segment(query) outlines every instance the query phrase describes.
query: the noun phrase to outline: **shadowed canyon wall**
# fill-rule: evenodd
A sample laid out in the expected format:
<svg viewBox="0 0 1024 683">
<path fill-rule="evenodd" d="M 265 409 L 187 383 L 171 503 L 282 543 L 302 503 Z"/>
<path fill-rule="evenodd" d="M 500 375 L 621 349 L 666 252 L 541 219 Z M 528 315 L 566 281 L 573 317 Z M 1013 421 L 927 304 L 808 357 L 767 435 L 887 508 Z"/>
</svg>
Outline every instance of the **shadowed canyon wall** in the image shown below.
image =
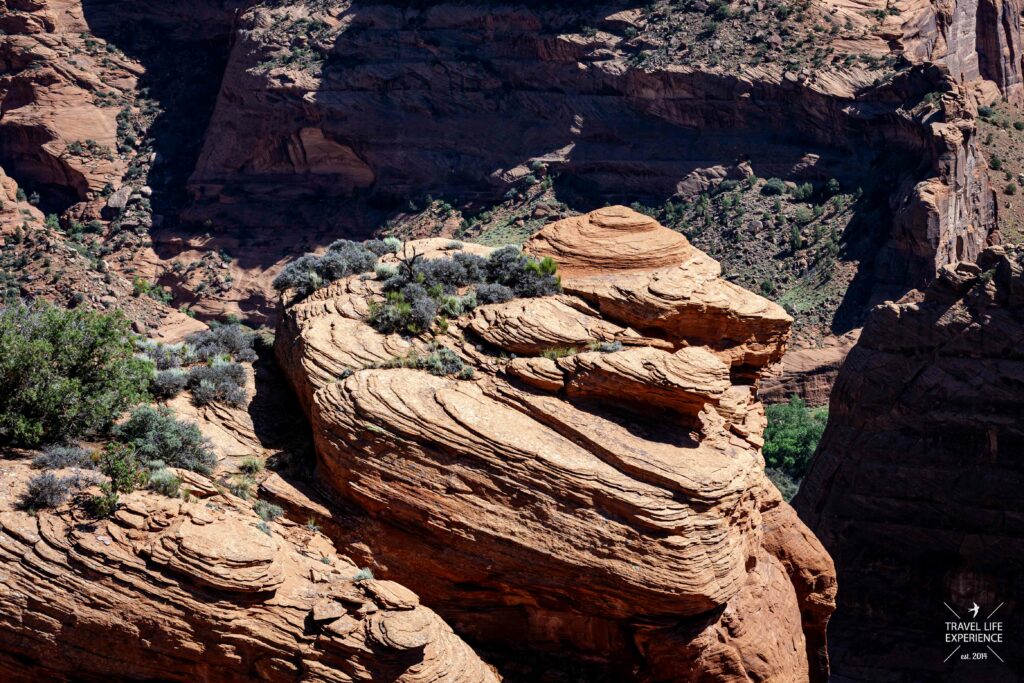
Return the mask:
<svg viewBox="0 0 1024 683">
<path fill-rule="evenodd" d="M 836 673 L 856 680 L 935 681 L 1012 681 L 1024 650 L 1017 636 L 1024 627 L 1021 609 L 1022 535 L 1020 489 L 1024 484 L 1022 416 L 1024 412 L 1024 358 L 1020 355 L 1024 328 L 1024 269 L 1020 247 L 994 247 L 983 252 L 976 262 L 943 268 L 929 289 L 875 309 L 840 373 L 831 400 L 828 428 L 793 505 L 837 561 L 840 604 L 829 630 Z M 982 659 L 947 658 L 955 646 L 945 643 L 945 622 L 953 619 L 944 601 L 969 622 L 966 610 L 976 602 L 987 615 L 995 610 L 1006 634 L 994 657 L 983 645 L 964 646 L 963 653 L 982 652 Z"/>
</svg>

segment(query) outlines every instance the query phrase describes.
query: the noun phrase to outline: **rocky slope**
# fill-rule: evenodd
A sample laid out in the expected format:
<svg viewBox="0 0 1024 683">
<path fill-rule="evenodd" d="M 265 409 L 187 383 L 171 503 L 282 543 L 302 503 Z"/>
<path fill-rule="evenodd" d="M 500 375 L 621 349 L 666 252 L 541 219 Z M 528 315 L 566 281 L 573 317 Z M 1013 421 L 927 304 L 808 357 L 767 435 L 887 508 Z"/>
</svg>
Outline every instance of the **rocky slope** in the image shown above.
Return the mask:
<svg viewBox="0 0 1024 683">
<path fill-rule="evenodd" d="M 181 3 L 52 0 L 8 1 L 1 19 L 0 57 L 9 72 L 0 80 L 0 159 L 22 184 L 41 191 L 50 204 L 82 223 L 104 212 L 105 192 L 129 185 L 113 227 L 100 238 L 125 252 L 123 266 L 170 287 L 177 298 L 203 314 L 241 310 L 257 319 L 269 314 L 266 270 L 277 265 L 284 251 L 312 249 L 331 231 L 368 232 L 433 194 L 450 200 L 458 218 L 434 226 L 449 232 L 505 196 L 546 178 L 573 210 L 591 208 L 595 197 L 660 202 L 673 196 L 689 199 L 744 171 L 821 184 L 834 177 L 851 190 L 884 175 L 885 192 L 869 201 L 885 208 L 878 225 L 854 225 L 842 237 L 841 256 L 864 281 L 847 307 L 859 310 L 876 285 L 902 290 L 930 279 L 936 265 L 976 255 L 994 224 L 994 210 L 972 130 L 974 95 L 1020 97 L 1017 3 L 919 3 L 892 9 L 881 3 L 811 2 L 796 8 L 780 2 L 680 5 L 659 0 L 644 7 L 438 4 L 425 7 L 340 1 L 260 4 L 239 0 L 193 0 Z M 174 228 L 183 208 L 198 233 Z M 154 244 L 129 238 L 135 231 L 153 233 Z M 844 276 L 833 310 L 852 283 Z M 192 202 L 180 196 L 189 173 Z"/>
<path fill-rule="evenodd" d="M 994 207 L 974 138 L 973 106 L 956 82 L 978 74 L 962 69 L 951 78 L 925 66 L 897 71 L 848 66 L 838 57 L 812 71 L 780 60 L 731 68 L 687 61 L 679 45 L 651 63 L 639 58 L 648 42 L 661 50 L 658 13 L 547 9 L 518 6 L 491 8 L 444 4 L 422 9 L 358 3 L 290 3 L 282 7 L 256 7 L 243 15 L 204 148 L 191 180 L 196 218 L 235 218 L 250 226 L 290 218 L 316 222 L 318 210 L 336 222 L 330 203 L 358 197 L 370 205 L 402 204 L 425 195 L 496 199 L 531 173 L 537 162 L 557 172 L 562 183 L 620 199 L 694 195 L 737 173 L 736 164 L 746 162 L 758 176 L 823 182 L 834 177 L 853 187 L 882 165 L 895 163 L 902 174 L 890 189 L 894 228 L 881 236 L 880 279 L 890 284 L 917 284 L 930 278 L 937 265 L 978 254 L 994 224 Z M 929 54 L 938 61 L 967 60 L 933 45 Z M 700 16 L 686 13 L 672 17 L 683 26 L 699 22 Z M 363 212 L 351 212 L 344 219 L 355 230 Z"/>
<path fill-rule="evenodd" d="M 434 681 L 497 682 L 498 678 L 412 591 L 390 581 L 354 580 L 360 570 L 319 533 L 282 518 L 261 531 L 260 520 L 247 503 L 219 490 L 206 478 L 180 470 L 192 497 L 184 501 L 141 490 L 123 497 L 121 507 L 110 520 L 90 520 L 74 505 L 30 515 L 16 506 L 31 471 L 25 461 L 7 460 L 0 471 L 0 660 L 6 681 L 107 681 L 111 680 L 222 681 Z"/>
<path fill-rule="evenodd" d="M 765 477 L 760 449 L 764 413 L 756 398 L 756 373 L 783 353 L 791 319 L 775 304 L 722 280 L 718 265 L 679 235 L 622 206 L 551 224 L 527 244 L 532 253 L 561 261 L 563 294 L 482 306 L 454 321 L 432 340 L 380 334 L 366 322 L 371 303 L 380 299 L 380 281 L 353 275 L 298 301 L 287 296 L 276 341 L 277 354 L 313 424 L 320 489 L 344 506 L 332 516 L 347 532 L 336 540 L 383 575 L 406 583 L 472 641 L 512 650 L 525 647 L 599 661 L 613 680 L 825 680 L 824 633 L 835 590 L 830 560 Z M 446 346 L 474 369 L 471 377 L 439 377 L 417 369 L 379 367 L 390 358 Z M 430 259 L 460 247 L 429 239 L 409 245 Z M 553 347 L 578 349 L 576 353 L 547 354 Z M 603 341 L 606 350 L 587 350 Z"/>
<path fill-rule="evenodd" d="M 944 268 L 932 287 L 876 309 L 842 369 L 831 400 L 829 422 L 816 457 L 793 504 L 836 560 L 839 582 L 839 608 L 830 627 L 831 652 L 837 673 L 859 680 L 956 681 L 965 680 L 1010 681 L 1024 651 L 1015 635 L 1024 628 L 1021 610 L 1021 487 L 1024 483 L 1021 464 L 1024 360 L 1020 352 L 1024 329 L 1024 253 L 1018 248 L 992 247 L 973 262 Z M 968 621 L 964 611 L 977 602 L 987 615 L 1002 603 L 996 620 L 1004 622 L 1005 644 L 993 645 L 1005 665 L 978 645 L 985 658 L 962 661 L 959 656 L 945 660 L 954 646 L 944 643 L 942 622 L 953 619 L 942 602 L 950 604 Z"/>
</svg>

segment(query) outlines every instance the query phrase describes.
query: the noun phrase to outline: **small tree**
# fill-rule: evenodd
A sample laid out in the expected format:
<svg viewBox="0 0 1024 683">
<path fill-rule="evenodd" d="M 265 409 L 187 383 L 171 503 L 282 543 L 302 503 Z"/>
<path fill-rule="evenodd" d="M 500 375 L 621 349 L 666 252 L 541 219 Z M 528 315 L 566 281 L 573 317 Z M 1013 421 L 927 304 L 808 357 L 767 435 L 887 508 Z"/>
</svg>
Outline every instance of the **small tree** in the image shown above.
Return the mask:
<svg viewBox="0 0 1024 683">
<path fill-rule="evenodd" d="M 81 309 L 67 310 L 48 305 L 25 306 L 18 304 L 0 312 L 0 443 L 31 447 L 104 432 L 123 411 L 144 398 L 152 373 L 151 363 L 136 358 L 129 322 L 120 314 L 102 314 Z"/>
</svg>

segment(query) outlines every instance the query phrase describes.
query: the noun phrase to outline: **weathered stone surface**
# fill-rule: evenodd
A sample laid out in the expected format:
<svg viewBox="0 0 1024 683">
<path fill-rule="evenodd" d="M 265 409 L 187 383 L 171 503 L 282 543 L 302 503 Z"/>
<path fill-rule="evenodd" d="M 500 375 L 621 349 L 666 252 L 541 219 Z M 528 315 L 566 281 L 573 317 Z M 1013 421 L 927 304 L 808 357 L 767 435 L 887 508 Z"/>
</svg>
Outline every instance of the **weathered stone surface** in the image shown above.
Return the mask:
<svg viewBox="0 0 1024 683">
<path fill-rule="evenodd" d="M 142 491 L 121 496 L 121 507 L 111 520 L 89 520 L 78 507 L 65 506 L 31 515 L 14 507 L 32 473 L 25 461 L 6 460 L 0 471 L 0 663 L 4 681 L 142 680 L 235 682 L 250 681 L 459 681 L 488 683 L 500 680 L 436 614 L 420 604 L 412 592 L 389 582 L 353 582 L 358 568 L 320 534 L 285 520 L 270 523 L 267 534 L 247 503 L 223 493 L 188 502 Z"/>
<path fill-rule="evenodd" d="M 560 295 L 491 305 L 454 321 L 435 339 L 476 369 L 472 380 L 433 376 L 421 370 L 372 368 L 384 356 L 426 346 L 426 339 L 381 335 L 366 324 L 367 301 L 382 296 L 371 281 L 353 277 L 328 286 L 301 302 L 285 302 L 276 342 L 277 353 L 312 420 L 321 486 L 359 512 L 352 518 L 338 515 L 326 528 L 354 554 L 369 558 L 376 573 L 410 586 L 460 631 L 507 650 L 521 643 L 599 661 L 624 679 L 741 681 L 751 677 L 817 681 L 825 675 L 824 630 L 835 588 L 828 559 L 764 476 L 760 447 L 765 418 L 752 386 L 737 382 L 783 351 L 790 318 L 770 302 L 717 281 L 717 265 L 673 232 L 670 239 L 681 260 L 640 271 L 642 238 L 665 230 L 621 206 L 583 217 L 591 225 L 610 214 L 622 218 L 616 229 L 593 232 L 577 240 L 578 254 L 636 253 L 632 267 L 608 270 L 579 256 L 575 262 L 585 276 L 562 276 L 568 293 L 580 280 L 605 284 L 600 296 Z M 637 309 L 628 322 L 604 312 L 612 293 L 645 287 L 659 277 L 674 277 L 683 293 Z M 719 337 L 713 349 L 695 341 L 729 315 L 735 338 Z M 304 495 L 277 482 L 272 485 L 287 507 L 304 508 Z M 551 244 L 567 223 L 549 224 L 531 244 Z M 539 355 L 551 346 L 574 347 L 579 352 L 550 358 Z M 699 297 L 702 315 L 676 315 Z M 657 304 L 667 324 L 641 318 Z M 625 340 L 595 351 L 597 341 Z"/>
<path fill-rule="evenodd" d="M 747 366 L 755 372 L 763 366 L 780 358 L 784 351 L 792 319 L 780 306 L 723 279 L 718 263 L 688 243 L 684 237 L 625 207 L 610 207 L 593 212 L 588 219 L 570 218 L 552 224 L 526 243 L 525 250 L 538 256 L 549 256 L 559 263 L 564 257 L 574 265 L 561 278 L 565 291 L 576 295 L 590 303 L 609 319 L 655 337 L 666 339 L 676 344 L 688 343 L 708 347 L 733 366 Z M 675 262 L 661 267 L 652 267 L 659 259 L 646 260 L 638 253 L 635 258 L 618 261 L 607 270 L 602 270 L 601 244 L 625 242 L 619 253 L 637 249 L 642 242 L 629 230 L 630 226 L 641 236 L 649 237 L 660 248 L 667 243 L 678 257 Z M 600 228 L 605 221 L 611 221 L 615 228 Z"/>
<path fill-rule="evenodd" d="M 562 220 L 532 238 L 526 248 L 539 257 L 550 256 L 559 262 L 562 277 L 577 277 L 589 274 L 609 275 L 621 270 L 650 270 L 678 265 L 691 255 L 693 248 L 683 235 L 662 226 L 652 218 L 625 207 L 617 206 L 597 210 L 591 213 Z"/>
<path fill-rule="evenodd" d="M 600 318 L 600 314 L 575 297 L 562 297 L 518 300 L 506 303 L 481 306 L 474 311 L 469 328 L 487 342 L 511 353 L 536 355 L 548 349 L 561 348 L 585 348 L 588 342 L 612 342 L 621 336 L 625 337 L 626 329 Z"/>
<path fill-rule="evenodd" d="M 815 459 L 793 504 L 836 559 L 840 587 L 838 617 L 830 626 L 831 650 L 838 674 L 868 680 L 882 676 L 915 681 L 979 680 L 1016 681 L 1015 665 L 1024 653 L 1021 641 L 1008 634 L 1024 631 L 1020 569 L 1024 556 L 1020 543 L 1024 393 L 1024 356 L 1021 352 L 1024 323 L 1024 253 L 1017 247 L 994 247 L 983 252 L 977 262 L 943 268 L 932 287 L 875 309 L 840 373 L 831 400 L 829 422 Z M 952 618 L 943 602 L 962 612 L 977 601 L 986 615 L 998 606 L 1007 636 L 1003 645 L 993 645 L 1008 664 L 1003 666 L 987 652 L 988 662 L 953 659 L 937 625 Z"/>
</svg>

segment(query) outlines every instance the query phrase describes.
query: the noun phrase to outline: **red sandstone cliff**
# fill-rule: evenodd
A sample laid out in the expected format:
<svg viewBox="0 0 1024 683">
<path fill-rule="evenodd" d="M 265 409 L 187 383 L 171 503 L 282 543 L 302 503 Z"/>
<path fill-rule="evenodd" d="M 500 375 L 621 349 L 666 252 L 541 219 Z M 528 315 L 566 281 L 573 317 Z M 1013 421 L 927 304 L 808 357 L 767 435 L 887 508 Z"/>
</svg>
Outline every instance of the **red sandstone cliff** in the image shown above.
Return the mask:
<svg viewBox="0 0 1024 683">
<path fill-rule="evenodd" d="M 854 678 L 917 681 L 1012 681 L 1024 651 L 1017 634 L 1024 628 L 1021 606 L 1021 505 L 1024 396 L 1024 356 L 1020 355 L 1024 328 L 1024 255 L 1019 248 L 994 247 L 983 252 L 976 262 L 943 268 L 932 287 L 876 309 L 842 369 L 831 399 L 829 422 L 813 463 L 793 504 L 835 559 L 840 587 L 838 612 L 830 627 L 831 650 L 837 673 Z M 976 602 L 988 613 L 1003 603 L 998 614 L 1006 633 L 1005 645 L 995 646 L 1005 665 L 981 648 L 988 661 L 950 659 L 942 624 L 952 618 L 943 601 L 961 612 Z"/>
</svg>

